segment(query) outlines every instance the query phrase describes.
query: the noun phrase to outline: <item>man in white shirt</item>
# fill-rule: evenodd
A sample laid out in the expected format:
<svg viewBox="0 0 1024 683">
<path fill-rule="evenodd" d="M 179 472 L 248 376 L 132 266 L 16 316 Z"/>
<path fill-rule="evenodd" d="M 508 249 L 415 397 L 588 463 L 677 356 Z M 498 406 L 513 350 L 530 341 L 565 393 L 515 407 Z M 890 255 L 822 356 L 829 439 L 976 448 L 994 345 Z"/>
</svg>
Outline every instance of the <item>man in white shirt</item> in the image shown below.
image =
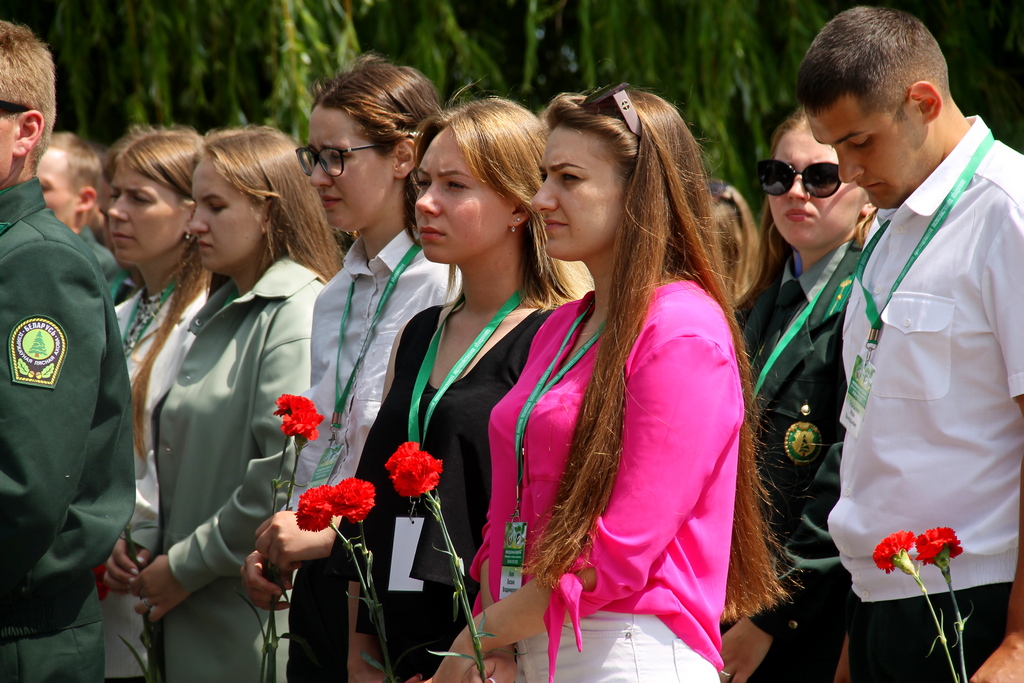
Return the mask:
<svg viewBox="0 0 1024 683">
<path fill-rule="evenodd" d="M 863 391 L 848 394 L 843 417 L 848 429 L 842 457 L 840 497 L 829 518 L 829 528 L 854 583 L 847 616 L 848 650 L 835 680 L 870 681 L 948 680 L 952 677 L 944 653 L 931 651 L 936 634 L 921 592 L 910 576 L 882 574 L 871 558 L 876 544 L 894 531 L 952 527 L 962 542 L 963 554 L 949 563 L 960 606 L 973 615 L 959 637 L 945 583 L 937 567 L 922 567 L 921 576 L 943 618 L 951 648 L 964 647 L 971 682 L 1024 680 L 1024 581 L 1017 583 L 1021 460 L 1024 449 L 1024 311 L 1024 157 L 995 141 L 981 118 L 965 118 L 950 96 L 945 60 L 935 40 L 918 19 L 894 9 L 858 7 L 837 15 L 817 36 L 800 67 L 796 96 L 808 112 L 814 137 L 837 150 L 842 180 L 860 184 L 880 211 L 868 241 L 846 315 L 843 362 L 852 383 Z"/>
</svg>

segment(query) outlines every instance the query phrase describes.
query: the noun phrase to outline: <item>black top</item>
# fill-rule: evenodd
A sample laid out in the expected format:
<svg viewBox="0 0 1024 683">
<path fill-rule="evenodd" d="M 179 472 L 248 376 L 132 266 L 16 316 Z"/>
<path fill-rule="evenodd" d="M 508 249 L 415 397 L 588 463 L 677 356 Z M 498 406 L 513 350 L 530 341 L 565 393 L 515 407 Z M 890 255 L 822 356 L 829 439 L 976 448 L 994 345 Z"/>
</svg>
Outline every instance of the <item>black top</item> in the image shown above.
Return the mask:
<svg viewBox="0 0 1024 683">
<path fill-rule="evenodd" d="M 422 502 L 417 503 L 415 515 L 425 518 L 410 577 L 424 581 L 424 592 L 388 592 L 396 517 L 410 514 L 410 502 L 396 493 L 384 465 L 401 444 L 408 441 L 408 418 L 414 383 L 443 309 L 438 305 L 413 316 L 402 334 L 395 361 L 394 380 L 366 440 L 356 475 L 376 486 L 376 505 L 362 525 L 374 557 L 373 574 L 378 596 L 383 604 L 392 661 L 408 648 L 434 640 L 429 649 L 447 649 L 464 624 L 462 616 L 452 622 L 452 576 L 448 556 L 435 549 L 446 547 L 440 527 Z M 549 312 L 534 311 L 494 345 L 463 377 L 452 383 L 433 413 L 422 449 L 444 462 L 438 492 L 448 531 L 467 570 L 480 546 L 490 497 L 491 477 L 488 425 L 491 409 L 515 385 L 526 361 L 532 339 Z M 401 681 L 417 673 L 432 675 L 441 659 L 424 651 L 425 657 L 407 656 L 400 670 Z M 355 581 L 344 546 L 336 542 L 327 572 L 344 574 Z M 362 602 L 356 629 L 361 633 L 376 634 Z M 421 422 L 437 388 L 427 385 L 421 401 Z M 340 530 L 349 538 L 359 535 L 357 526 L 345 523 Z M 467 586 L 474 599 L 479 587 L 467 574 Z"/>
</svg>

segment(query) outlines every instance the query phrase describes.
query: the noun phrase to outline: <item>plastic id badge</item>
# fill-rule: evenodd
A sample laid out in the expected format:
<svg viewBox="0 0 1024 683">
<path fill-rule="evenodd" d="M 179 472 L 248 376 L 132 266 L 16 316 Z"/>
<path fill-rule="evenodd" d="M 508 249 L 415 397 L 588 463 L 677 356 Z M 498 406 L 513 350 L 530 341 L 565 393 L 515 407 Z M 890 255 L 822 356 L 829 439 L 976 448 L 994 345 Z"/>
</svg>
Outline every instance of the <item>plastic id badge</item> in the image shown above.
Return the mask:
<svg viewBox="0 0 1024 683">
<path fill-rule="evenodd" d="M 335 465 L 339 458 L 343 447 L 342 444 L 336 444 L 327 448 L 322 455 L 314 472 L 309 484 L 309 488 L 317 487 L 327 483 L 333 470 Z"/>
<path fill-rule="evenodd" d="M 855 361 L 852 376 L 850 380 L 844 404 L 840 418 L 840 422 L 856 437 L 859 433 L 873 382 L 875 367 L 862 356 L 858 355 Z"/>
<path fill-rule="evenodd" d="M 409 577 L 410 575 L 423 526 L 423 518 L 419 517 L 400 516 L 396 517 L 393 550 L 390 568 L 389 585 L 389 591 L 423 592 L 423 581 Z"/>
<path fill-rule="evenodd" d="M 522 585 L 522 569 L 525 553 L 526 530 L 527 526 L 525 522 L 507 522 L 505 529 L 505 541 L 503 549 L 503 558 L 500 582 L 500 598 L 506 597 L 517 591 Z"/>
</svg>

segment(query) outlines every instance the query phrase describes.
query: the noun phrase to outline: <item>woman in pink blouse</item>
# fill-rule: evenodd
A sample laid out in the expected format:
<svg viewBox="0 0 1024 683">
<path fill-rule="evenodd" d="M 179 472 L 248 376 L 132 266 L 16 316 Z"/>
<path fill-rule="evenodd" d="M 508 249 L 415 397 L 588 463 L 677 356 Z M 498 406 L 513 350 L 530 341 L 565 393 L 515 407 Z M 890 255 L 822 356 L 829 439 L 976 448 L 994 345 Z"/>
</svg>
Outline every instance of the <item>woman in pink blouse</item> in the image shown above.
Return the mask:
<svg viewBox="0 0 1024 683">
<path fill-rule="evenodd" d="M 556 310 L 536 335 L 519 382 L 491 413 L 492 495 L 483 545 L 472 570 L 481 580 L 488 676 L 495 683 L 558 681 L 719 681 L 720 617 L 754 613 L 778 599 L 749 430 L 744 420 L 747 373 L 731 305 L 717 273 L 721 268 L 710 246 L 710 203 L 700 150 L 677 111 L 661 98 L 622 85 L 587 97 L 563 94 L 555 98 L 543 116 L 551 131 L 541 166 L 545 181 L 533 204 L 545 217 L 549 256 L 585 262 L 595 282 L 594 294 Z M 469 660 L 448 657 L 433 681 L 479 680 Z M 450 649 L 468 654 L 474 650 L 465 630 Z M 524 561 L 518 552 L 520 537 L 526 538 Z"/>
</svg>

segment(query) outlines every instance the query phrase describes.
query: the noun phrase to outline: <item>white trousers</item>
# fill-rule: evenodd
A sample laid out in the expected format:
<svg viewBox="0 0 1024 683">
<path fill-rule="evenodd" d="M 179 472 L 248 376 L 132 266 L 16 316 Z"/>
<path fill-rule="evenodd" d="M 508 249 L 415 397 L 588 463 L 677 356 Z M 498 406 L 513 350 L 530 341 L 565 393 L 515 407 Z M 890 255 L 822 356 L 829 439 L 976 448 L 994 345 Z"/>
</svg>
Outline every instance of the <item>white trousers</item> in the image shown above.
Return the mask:
<svg viewBox="0 0 1024 683">
<path fill-rule="evenodd" d="M 714 666 L 684 643 L 656 616 L 598 612 L 581 620 L 583 652 L 577 650 L 574 632 L 570 624 L 563 625 L 555 673 L 555 683 L 719 683 L 719 676 Z M 547 649 L 549 640 L 545 632 L 517 643 L 519 672 L 516 683 L 548 683 L 548 663 Z"/>
</svg>

